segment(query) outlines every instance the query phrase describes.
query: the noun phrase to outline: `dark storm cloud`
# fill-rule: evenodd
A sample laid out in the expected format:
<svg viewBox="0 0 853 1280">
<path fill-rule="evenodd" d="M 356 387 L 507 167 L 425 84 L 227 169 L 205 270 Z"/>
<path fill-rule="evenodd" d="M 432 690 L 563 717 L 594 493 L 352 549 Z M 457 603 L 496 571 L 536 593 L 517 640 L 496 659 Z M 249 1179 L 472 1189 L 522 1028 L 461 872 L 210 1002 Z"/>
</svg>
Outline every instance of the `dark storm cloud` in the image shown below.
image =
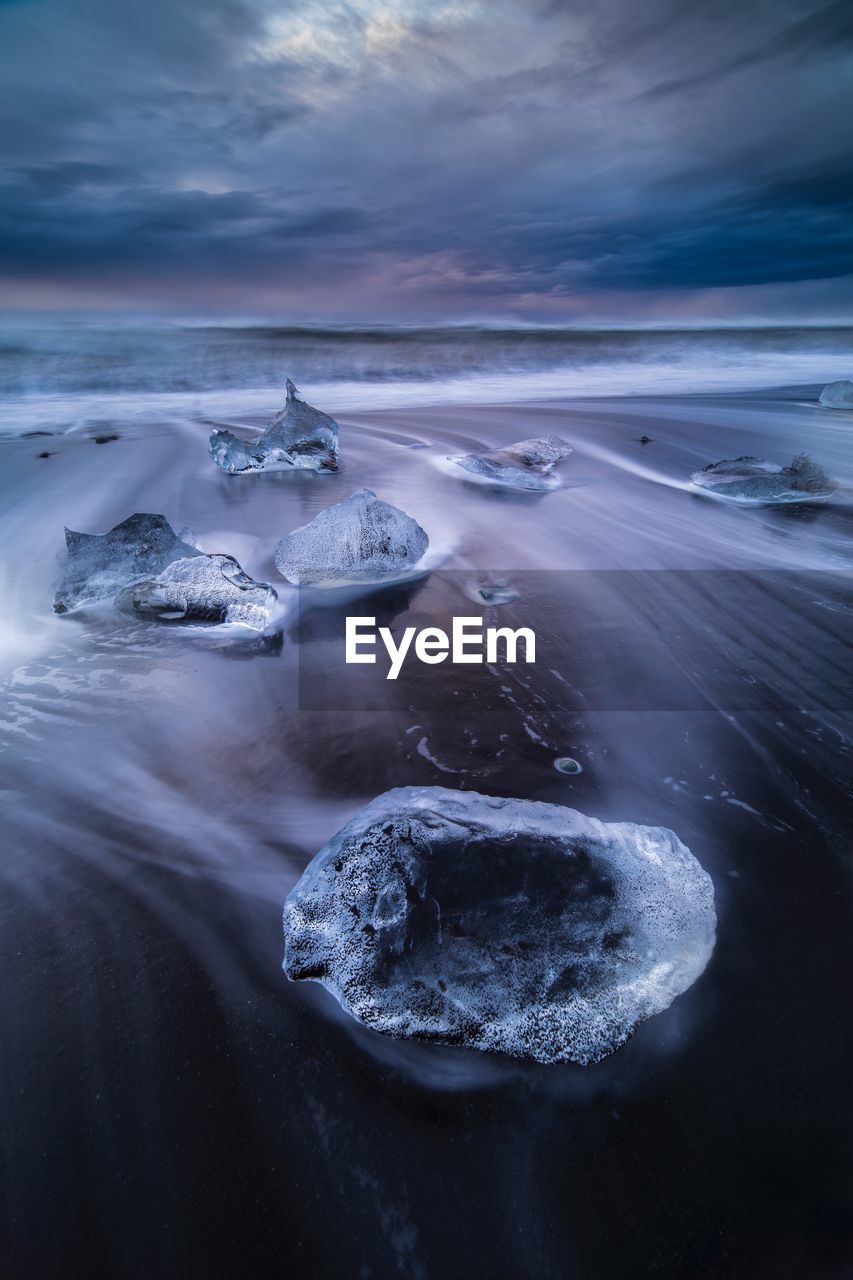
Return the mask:
<svg viewBox="0 0 853 1280">
<path fill-rule="evenodd" d="M 718 85 L 733 73 L 757 67 L 777 59 L 794 58 L 802 61 L 823 56 L 834 58 L 853 48 L 853 7 L 848 0 L 836 0 L 832 3 L 757 39 L 755 43 L 731 55 L 722 57 L 714 64 L 695 74 L 669 80 L 652 87 L 644 95 L 647 99 L 676 95 L 708 85 Z"/>
<path fill-rule="evenodd" d="M 853 272 L 849 131 L 853 10 L 844 2 L 699 0 L 532 2 L 496 0 L 438 5 L 422 0 L 353 0 L 338 4 L 268 0 L 149 0 L 143 5 L 127 0 L 0 0 L 0 106 L 8 122 L 0 203 L 0 270 L 9 281 L 46 283 L 71 300 L 75 290 L 144 288 L 167 304 L 172 297 L 214 298 L 221 285 L 251 308 L 260 288 L 292 313 L 451 315 L 552 307 L 555 300 L 644 299 L 679 292 L 785 285 L 795 306 L 798 282 L 837 279 Z"/>
<path fill-rule="evenodd" d="M 640 224 L 617 258 L 605 259 L 596 271 L 598 282 L 614 288 L 674 288 L 709 289 L 833 278 L 853 274 L 853 238 L 850 233 L 853 208 L 847 180 L 802 179 L 740 195 L 707 208 L 699 218 L 675 221 L 663 226 Z"/>
<path fill-rule="evenodd" d="M 114 187 L 118 185 L 132 185 L 136 180 L 134 171 L 126 166 L 108 165 L 79 161 L 64 161 L 56 164 L 9 169 L 7 173 L 10 185 L 20 187 L 23 192 L 36 196 L 55 197 L 89 187 Z"/>
<path fill-rule="evenodd" d="M 515 228 L 516 244 L 509 244 L 505 227 L 484 234 L 488 253 L 515 259 L 525 252 L 535 288 L 584 286 L 634 291 L 648 289 L 711 289 L 834 278 L 853 274 L 853 176 L 849 171 L 817 174 L 810 171 L 788 176 L 682 212 L 662 202 L 651 210 L 612 218 L 605 224 L 565 225 L 559 218 L 547 223 L 532 218 Z"/>
<path fill-rule="evenodd" d="M 95 205 L 79 191 L 72 199 L 30 203 L 24 195 L 17 207 L 8 189 L 0 222 L 0 268 L 30 271 L 63 269 L 78 277 L 96 267 L 138 275 L 158 263 L 193 274 L 217 269 L 224 253 L 245 272 L 264 268 L 271 254 L 281 263 L 302 256 L 319 242 L 354 249 L 363 226 L 362 212 L 342 206 L 303 208 L 286 215 L 276 193 L 238 192 L 215 194 L 198 191 L 176 192 L 168 196 L 157 190 L 136 194 L 133 199 L 108 196 Z"/>
</svg>

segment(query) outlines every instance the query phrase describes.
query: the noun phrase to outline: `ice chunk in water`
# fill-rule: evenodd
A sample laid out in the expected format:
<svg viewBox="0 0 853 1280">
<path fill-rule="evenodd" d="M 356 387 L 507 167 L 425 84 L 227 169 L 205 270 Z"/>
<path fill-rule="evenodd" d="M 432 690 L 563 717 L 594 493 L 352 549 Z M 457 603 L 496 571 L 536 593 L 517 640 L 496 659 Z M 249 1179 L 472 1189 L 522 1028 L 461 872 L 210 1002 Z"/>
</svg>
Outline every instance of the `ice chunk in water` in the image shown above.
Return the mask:
<svg viewBox="0 0 853 1280">
<path fill-rule="evenodd" d="M 229 474 L 236 474 L 241 472 L 263 470 L 266 458 L 266 451 L 261 447 L 260 440 L 252 441 L 242 439 L 226 429 L 216 429 L 210 434 L 209 445 L 209 453 L 216 464 Z"/>
<path fill-rule="evenodd" d="M 525 465 L 543 470 L 550 470 L 556 463 L 569 456 L 574 450 L 556 435 L 549 435 L 545 437 L 528 439 L 509 446 L 501 452 Z"/>
<path fill-rule="evenodd" d="M 799 454 L 786 468 L 748 456 L 707 465 L 704 469 L 691 475 L 692 483 L 716 495 L 736 500 L 770 504 L 799 503 L 824 500 L 834 491 L 835 485 L 825 471 L 807 455 Z"/>
<path fill-rule="evenodd" d="M 819 402 L 822 406 L 837 409 L 853 409 L 853 381 L 847 380 L 840 380 L 828 384 L 820 394 Z"/>
<path fill-rule="evenodd" d="M 307 404 L 302 398 L 291 380 L 287 378 L 285 407 L 256 440 L 241 439 L 228 430 L 215 429 L 210 435 L 209 454 L 221 468 L 231 474 L 249 471 L 283 469 L 303 469 L 333 471 L 337 469 L 338 424 L 332 417 Z"/>
<path fill-rule="evenodd" d="M 500 1051 L 545 1062 L 593 1063 L 621 1046 L 639 1022 L 665 1009 L 701 975 L 713 951 L 716 921 L 712 881 L 687 848 L 668 829 L 599 821 L 558 805 L 491 797 L 437 787 L 405 787 L 386 792 L 363 808 L 312 860 L 284 904 L 285 970 L 290 979 L 313 979 L 325 986 L 355 1019 L 384 1034 Z"/>
<path fill-rule="evenodd" d="M 572 448 L 554 434 L 545 437 L 530 439 L 481 455 L 473 454 L 449 457 L 449 461 L 484 483 L 531 492 L 543 492 L 559 487 L 559 479 L 552 473 L 555 464 L 572 453 Z"/>
<path fill-rule="evenodd" d="M 154 578 L 134 585 L 124 592 L 120 602 L 141 616 L 167 622 L 188 621 L 219 623 L 237 623 L 262 631 L 269 622 L 277 594 L 269 584 L 257 582 L 247 575 L 233 556 L 214 554 L 182 559 L 173 562 Z"/>
<path fill-rule="evenodd" d="M 77 605 L 110 597 L 134 581 L 157 574 L 178 558 L 202 556 L 198 549 L 177 537 L 163 514 L 135 513 L 102 536 L 65 529 L 68 558 L 54 601 L 54 610 L 62 614 Z"/>
<path fill-rule="evenodd" d="M 280 573 L 292 583 L 305 583 L 342 580 L 371 580 L 403 572 L 417 564 L 429 546 L 427 534 L 415 520 L 402 511 L 377 497 L 373 491 L 364 488 L 356 491 L 344 500 L 323 510 L 308 524 L 292 531 L 281 539 L 275 553 L 275 563 Z"/>
</svg>

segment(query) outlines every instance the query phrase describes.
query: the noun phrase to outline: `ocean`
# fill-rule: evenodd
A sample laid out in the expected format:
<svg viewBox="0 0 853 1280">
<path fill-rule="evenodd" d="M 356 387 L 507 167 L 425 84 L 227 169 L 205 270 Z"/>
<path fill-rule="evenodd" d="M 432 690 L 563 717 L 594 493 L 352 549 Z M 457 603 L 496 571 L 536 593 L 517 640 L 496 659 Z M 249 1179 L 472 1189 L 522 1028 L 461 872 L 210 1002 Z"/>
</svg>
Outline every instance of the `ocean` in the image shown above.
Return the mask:
<svg viewBox="0 0 853 1280">
<path fill-rule="evenodd" d="M 224 414 L 272 410 L 287 375 L 332 412 L 449 403 L 488 403 L 565 396 L 593 397 L 742 390 L 824 382 L 849 376 L 853 352 L 853 328 L 803 327 L 649 329 L 482 328 L 318 327 L 143 323 L 118 317 L 100 320 L 0 318 L 0 431 L 13 433 L 36 422 L 76 428 L 119 414 L 136 421 L 157 412 Z"/>
</svg>

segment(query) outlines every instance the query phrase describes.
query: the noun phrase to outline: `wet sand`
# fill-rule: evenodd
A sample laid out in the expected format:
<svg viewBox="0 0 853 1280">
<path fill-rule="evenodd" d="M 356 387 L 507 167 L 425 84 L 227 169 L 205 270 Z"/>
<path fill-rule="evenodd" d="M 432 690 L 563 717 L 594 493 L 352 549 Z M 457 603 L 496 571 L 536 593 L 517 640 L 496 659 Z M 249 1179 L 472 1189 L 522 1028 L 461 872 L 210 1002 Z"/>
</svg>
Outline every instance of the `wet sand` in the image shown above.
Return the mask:
<svg viewBox="0 0 853 1280">
<path fill-rule="evenodd" d="M 4 1275 L 396 1275 L 833 1277 L 850 1264 L 851 1020 L 845 980 L 850 942 L 851 513 L 853 415 L 818 410 L 811 387 L 773 393 L 342 413 L 340 474 L 223 477 L 206 456 L 207 421 L 111 422 L 120 439 L 99 445 L 81 433 L 0 441 L 5 622 L 0 646 L 2 799 L 7 848 L 2 862 Z M 715 879 L 718 948 L 702 980 L 598 1067 L 537 1067 L 495 1056 L 389 1041 L 351 1023 L 321 988 L 287 983 L 281 972 L 280 905 L 309 858 L 362 803 L 390 785 L 439 784 L 564 803 L 601 818 L 672 826 Z M 344 667 L 340 628 L 351 604 L 298 605 L 271 562 L 276 538 L 363 484 L 412 513 L 431 535 L 437 568 L 425 578 L 360 599 L 358 609 L 397 629 L 482 612 L 490 625 L 534 626 L 539 641 L 536 667 L 408 668 L 394 685 L 374 669 Z M 282 592 L 276 640 L 131 623 L 107 610 L 57 619 L 50 608 L 64 526 L 101 533 L 134 511 L 159 511 Z M 689 472 L 720 458 L 752 453 L 784 464 L 805 448 L 840 482 L 824 508 L 733 509 L 690 490 Z M 540 499 L 492 492 L 447 474 L 445 457 L 551 431 L 576 449 L 560 470 L 565 487 Z M 479 610 L 470 591 L 499 580 L 519 591 L 514 603 Z M 570 778 L 553 768 L 558 756 L 577 758 L 584 772 Z"/>
</svg>

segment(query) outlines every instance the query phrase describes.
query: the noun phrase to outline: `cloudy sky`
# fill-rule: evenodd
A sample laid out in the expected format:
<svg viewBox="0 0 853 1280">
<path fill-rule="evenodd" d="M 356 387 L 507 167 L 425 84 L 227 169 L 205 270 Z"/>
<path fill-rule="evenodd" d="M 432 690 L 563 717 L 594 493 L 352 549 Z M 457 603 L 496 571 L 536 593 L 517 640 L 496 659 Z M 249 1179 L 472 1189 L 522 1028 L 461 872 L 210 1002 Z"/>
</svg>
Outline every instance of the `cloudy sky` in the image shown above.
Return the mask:
<svg viewBox="0 0 853 1280">
<path fill-rule="evenodd" d="M 795 0 L 376 0 L 0 0 L 0 94 L 4 119 L 0 205 L 0 281 L 6 306 L 114 307 L 266 315 L 295 320 L 685 320 L 748 317 L 853 320 L 853 3 Z"/>
</svg>

